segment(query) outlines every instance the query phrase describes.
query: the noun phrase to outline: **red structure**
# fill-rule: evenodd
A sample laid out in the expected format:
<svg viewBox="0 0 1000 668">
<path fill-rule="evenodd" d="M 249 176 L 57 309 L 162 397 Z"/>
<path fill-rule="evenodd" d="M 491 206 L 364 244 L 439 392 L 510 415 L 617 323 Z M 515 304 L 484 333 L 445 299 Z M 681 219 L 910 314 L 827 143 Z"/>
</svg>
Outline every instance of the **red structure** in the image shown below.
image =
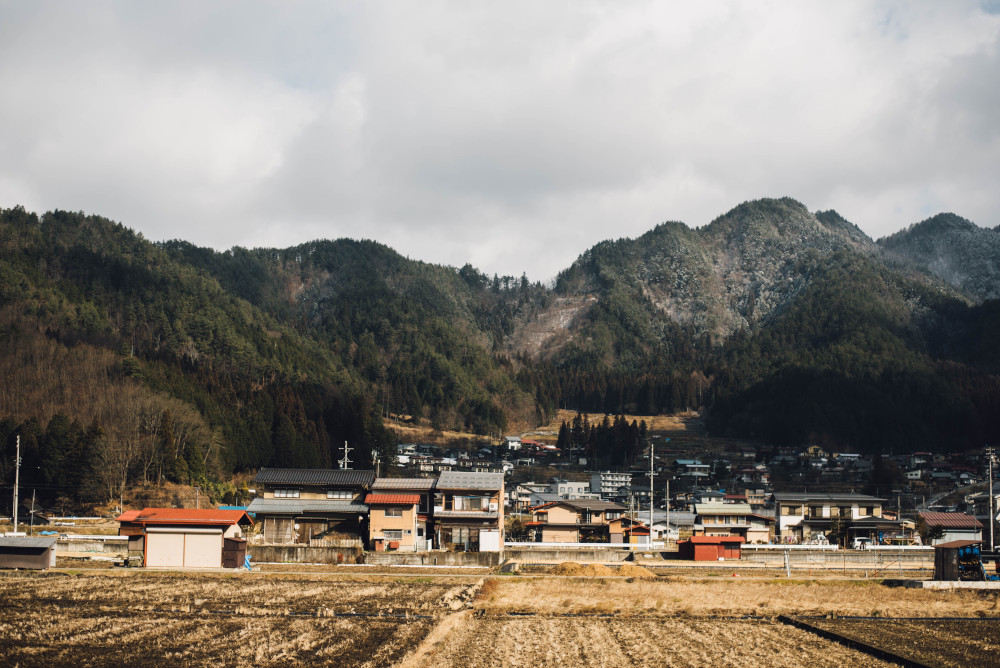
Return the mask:
<svg viewBox="0 0 1000 668">
<path fill-rule="evenodd" d="M 678 546 L 680 558 L 697 561 L 717 561 L 721 559 L 741 559 L 741 546 L 744 540 L 741 536 L 693 536 L 689 540 L 680 542 Z"/>
</svg>

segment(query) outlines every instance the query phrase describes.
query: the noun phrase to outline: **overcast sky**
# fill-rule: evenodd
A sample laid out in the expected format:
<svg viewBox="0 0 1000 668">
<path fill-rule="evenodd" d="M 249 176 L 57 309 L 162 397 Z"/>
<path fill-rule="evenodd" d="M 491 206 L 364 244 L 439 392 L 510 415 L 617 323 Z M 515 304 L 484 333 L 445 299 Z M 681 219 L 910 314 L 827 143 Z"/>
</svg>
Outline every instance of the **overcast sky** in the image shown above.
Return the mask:
<svg viewBox="0 0 1000 668">
<path fill-rule="evenodd" d="M 951 211 L 989 228 L 1000 222 L 1000 2 L 581 2 L 154 2 L 0 2 L 0 207 L 80 210 L 114 219 L 154 240 L 178 238 L 222 250 L 237 245 L 283 247 L 318 238 L 371 238 L 412 258 L 546 281 L 601 239 L 638 236 L 666 219 L 701 227 L 744 200 L 791 195 L 813 210 L 834 208 L 876 239 L 941 211 Z"/>
</svg>

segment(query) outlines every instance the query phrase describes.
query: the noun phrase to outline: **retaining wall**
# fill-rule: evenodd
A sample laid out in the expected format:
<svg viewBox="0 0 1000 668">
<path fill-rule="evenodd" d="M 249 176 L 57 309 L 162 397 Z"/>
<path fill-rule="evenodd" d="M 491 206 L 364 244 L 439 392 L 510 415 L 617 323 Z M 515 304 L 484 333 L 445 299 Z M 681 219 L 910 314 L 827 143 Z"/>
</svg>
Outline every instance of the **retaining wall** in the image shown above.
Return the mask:
<svg viewBox="0 0 1000 668">
<path fill-rule="evenodd" d="M 350 547 L 314 547 L 295 545 L 247 545 L 247 553 L 252 556 L 251 563 L 267 562 L 272 563 L 311 563 L 334 564 L 343 563 L 350 564 L 357 563 L 359 557 L 363 554 L 361 549 Z"/>
<path fill-rule="evenodd" d="M 84 553 L 105 556 L 122 557 L 127 556 L 128 548 L 127 537 L 94 535 L 96 536 L 77 536 L 57 539 L 56 548 L 56 553 Z"/>
<path fill-rule="evenodd" d="M 603 548 L 568 548 L 564 549 L 554 548 L 526 548 L 522 549 L 508 548 L 504 554 L 505 559 L 522 563 L 576 562 L 580 563 L 595 562 L 622 562 L 627 560 L 632 551 L 626 548 L 601 547 Z"/>
<path fill-rule="evenodd" d="M 428 552 L 373 552 L 365 553 L 363 558 L 365 564 L 370 564 L 388 566 L 396 565 L 419 566 L 465 566 L 494 567 L 500 564 L 503 558 L 509 555 L 496 552 L 461 552 L 432 551 Z"/>
</svg>

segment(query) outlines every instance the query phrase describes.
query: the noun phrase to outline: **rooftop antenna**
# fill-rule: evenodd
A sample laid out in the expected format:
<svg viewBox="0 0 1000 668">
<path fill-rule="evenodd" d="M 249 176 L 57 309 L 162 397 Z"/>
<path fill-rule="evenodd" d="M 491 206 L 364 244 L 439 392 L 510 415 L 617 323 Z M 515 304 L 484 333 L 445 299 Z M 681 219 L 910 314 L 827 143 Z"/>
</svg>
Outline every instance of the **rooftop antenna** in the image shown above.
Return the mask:
<svg viewBox="0 0 1000 668">
<path fill-rule="evenodd" d="M 350 448 L 347 441 L 345 439 L 344 446 L 344 456 L 339 462 L 341 469 L 345 469 L 349 468 L 351 461 L 348 456 L 349 452 L 352 448 Z"/>
</svg>

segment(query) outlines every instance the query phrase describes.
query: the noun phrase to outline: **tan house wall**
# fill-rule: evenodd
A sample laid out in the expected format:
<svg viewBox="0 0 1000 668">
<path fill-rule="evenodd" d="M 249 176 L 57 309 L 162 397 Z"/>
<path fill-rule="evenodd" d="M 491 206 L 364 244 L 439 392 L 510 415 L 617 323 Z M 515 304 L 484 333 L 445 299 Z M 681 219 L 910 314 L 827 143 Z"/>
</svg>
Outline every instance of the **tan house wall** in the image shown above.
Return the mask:
<svg viewBox="0 0 1000 668">
<path fill-rule="evenodd" d="M 385 513 L 386 508 L 380 507 L 374 507 L 370 509 L 369 518 L 369 539 L 382 538 L 385 530 L 401 530 L 402 534 L 399 540 L 400 549 L 415 549 L 417 534 L 417 506 L 403 508 L 401 517 L 387 517 Z"/>
<path fill-rule="evenodd" d="M 562 542 L 573 543 L 578 541 L 578 534 L 577 530 L 570 528 L 551 528 L 545 527 L 542 531 L 542 542 Z"/>
</svg>

